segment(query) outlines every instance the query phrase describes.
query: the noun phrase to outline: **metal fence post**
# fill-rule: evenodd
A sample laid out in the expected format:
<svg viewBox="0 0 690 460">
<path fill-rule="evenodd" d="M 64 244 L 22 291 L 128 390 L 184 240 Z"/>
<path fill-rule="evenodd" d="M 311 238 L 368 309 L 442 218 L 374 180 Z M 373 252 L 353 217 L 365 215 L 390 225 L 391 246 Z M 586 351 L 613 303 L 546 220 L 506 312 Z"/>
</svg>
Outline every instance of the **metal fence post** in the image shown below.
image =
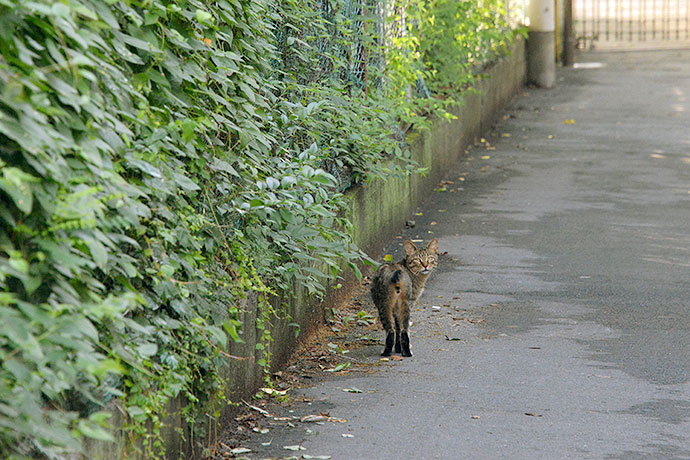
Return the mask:
<svg viewBox="0 0 690 460">
<path fill-rule="evenodd" d="M 562 57 L 564 66 L 572 66 L 574 62 L 574 51 L 575 47 L 574 43 L 573 24 L 573 0 L 564 0 L 564 23 L 563 32 L 564 36 L 563 43 L 563 55 Z"/>
</svg>

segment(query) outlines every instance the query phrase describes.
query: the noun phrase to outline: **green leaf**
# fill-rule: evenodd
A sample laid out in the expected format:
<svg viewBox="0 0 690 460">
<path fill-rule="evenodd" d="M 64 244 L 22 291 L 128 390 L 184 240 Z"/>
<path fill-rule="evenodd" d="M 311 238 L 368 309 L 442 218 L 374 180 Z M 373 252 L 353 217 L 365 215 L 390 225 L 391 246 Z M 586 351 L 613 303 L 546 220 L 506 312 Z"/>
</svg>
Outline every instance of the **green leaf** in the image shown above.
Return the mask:
<svg viewBox="0 0 690 460">
<path fill-rule="evenodd" d="M 173 174 L 176 184 L 186 191 L 193 191 L 200 190 L 200 187 L 192 180 L 188 177 L 180 173 L 175 173 Z"/>
<path fill-rule="evenodd" d="M 169 278 L 173 276 L 175 272 L 176 271 L 174 267 L 168 264 L 162 264 L 160 268 L 161 273 L 165 276 Z"/>
<path fill-rule="evenodd" d="M 139 417 L 145 415 L 146 415 L 146 411 L 140 407 L 135 405 L 134 405 L 126 407 L 127 413 L 132 417 Z"/>
<path fill-rule="evenodd" d="M 345 362 L 347 363 L 342 363 L 330 369 L 326 369 L 326 372 L 338 372 L 348 368 L 352 365 L 351 364 L 350 362 Z"/>
<path fill-rule="evenodd" d="M 240 174 L 227 162 L 223 160 L 216 158 L 214 161 L 214 166 L 217 170 L 226 172 L 236 177 L 240 177 Z"/>
<path fill-rule="evenodd" d="M 279 181 L 272 177 L 267 177 L 265 181 L 270 189 L 275 189 L 281 186 L 280 181 Z"/>
<path fill-rule="evenodd" d="M 120 32 L 113 32 L 114 36 L 123 42 L 136 48 L 145 51 L 153 53 L 161 53 L 162 51 L 149 42 L 134 37 Z"/>
<path fill-rule="evenodd" d="M 227 348 L 228 344 L 227 337 L 223 331 L 217 327 L 208 325 L 206 327 L 207 332 L 212 336 L 217 344 L 223 349 Z"/>
<path fill-rule="evenodd" d="M 242 82 L 239 82 L 238 85 L 240 89 L 241 89 L 243 93 L 251 103 L 255 103 L 256 101 L 256 96 L 254 90 L 253 90 L 246 84 Z"/>
<path fill-rule="evenodd" d="M 205 11 L 198 9 L 197 9 L 195 13 L 195 16 L 198 21 L 204 23 L 208 24 L 212 24 L 213 20 L 213 15 Z"/>
<path fill-rule="evenodd" d="M 21 257 L 21 253 L 17 251 L 12 251 L 10 254 L 10 258 L 7 264 L 13 269 L 20 273 L 24 274 L 28 273 L 29 265 L 27 261 Z"/>
<path fill-rule="evenodd" d="M 362 279 L 362 275 L 363 276 L 358 266 L 355 264 L 351 262 L 348 262 L 349 267 L 351 268 L 354 274 L 358 281 L 359 282 L 361 283 Z"/>
<path fill-rule="evenodd" d="M 284 188 L 288 188 L 296 184 L 297 182 L 294 176 L 284 176 L 281 180 L 281 184 Z"/>
<path fill-rule="evenodd" d="M 108 251 L 106 247 L 101 243 L 97 240 L 93 239 L 89 239 L 84 241 L 85 242 L 90 251 L 93 258 L 96 263 L 101 269 L 105 269 L 108 259 Z"/>
<path fill-rule="evenodd" d="M 40 181 L 35 177 L 26 173 L 19 169 L 14 167 L 3 167 L 2 172 L 2 178 L 0 178 L 0 188 L 8 194 L 13 201 L 17 208 L 25 214 L 30 214 L 33 204 L 33 196 L 30 183 Z"/>
<path fill-rule="evenodd" d="M 29 383 L 31 374 L 31 370 L 23 363 L 15 359 L 9 359 L 2 363 L 2 367 L 9 371 L 14 377 L 18 382 Z"/>
<path fill-rule="evenodd" d="M 158 349 L 157 345 L 154 343 L 145 343 L 136 347 L 136 351 L 142 356 L 147 358 L 152 356 L 155 355 Z"/>
<path fill-rule="evenodd" d="M 78 429 L 80 433 L 87 437 L 98 440 L 103 441 L 108 441 L 112 442 L 116 439 L 107 431 L 103 428 L 94 424 L 94 422 L 85 420 L 81 420 L 78 424 Z"/>
<path fill-rule="evenodd" d="M 337 186 L 337 181 L 334 176 L 322 170 L 317 169 L 315 173 L 310 179 L 321 184 L 329 186 Z"/>
<path fill-rule="evenodd" d="M 243 339 L 239 335 L 237 330 L 237 326 L 230 321 L 223 321 L 222 325 L 225 330 L 232 340 L 236 343 L 245 343 Z"/>
<path fill-rule="evenodd" d="M 182 124 L 182 138 L 185 143 L 190 142 L 195 136 L 195 130 L 199 124 L 195 121 L 190 119 L 185 119 Z"/>
</svg>

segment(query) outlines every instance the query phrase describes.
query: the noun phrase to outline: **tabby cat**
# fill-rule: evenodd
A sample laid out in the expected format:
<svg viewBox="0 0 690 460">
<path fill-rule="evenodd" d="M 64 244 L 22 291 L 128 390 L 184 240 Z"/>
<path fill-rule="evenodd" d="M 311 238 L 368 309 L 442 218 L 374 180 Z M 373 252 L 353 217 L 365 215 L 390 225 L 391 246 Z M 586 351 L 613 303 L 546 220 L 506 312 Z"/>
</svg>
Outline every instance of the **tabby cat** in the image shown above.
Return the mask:
<svg viewBox="0 0 690 460">
<path fill-rule="evenodd" d="M 378 268 L 371 284 L 371 292 L 372 298 L 378 310 L 380 321 L 387 334 L 385 346 L 382 356 L 390 356 L 392 349 L 406 357 L 412 356 L 408 332 L 410 312 L 423 292 L 425 283 L 432 270 L 437 266 L 438 258 L 438 241 L 435 237 L 426 248 L 418 249 L 410 240 L 404 243 L 406 257 L 400 262 L 393 264 L 389 263 L 383 264 Z"/>
</svg>

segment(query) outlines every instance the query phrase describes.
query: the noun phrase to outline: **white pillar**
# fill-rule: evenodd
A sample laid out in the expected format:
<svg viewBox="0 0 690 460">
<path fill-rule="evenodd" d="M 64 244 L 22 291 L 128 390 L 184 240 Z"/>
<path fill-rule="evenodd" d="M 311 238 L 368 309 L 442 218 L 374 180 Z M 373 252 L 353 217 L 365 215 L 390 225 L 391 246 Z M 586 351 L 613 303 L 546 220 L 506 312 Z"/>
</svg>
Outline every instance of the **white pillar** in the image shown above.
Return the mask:
<svg viewBox="0 0 690 460">
<path fill-rule="evenodd" d="M 529 19 L 529 26 L 527 47 L 528 65 L 528 80 L 540 87 L 549 88 L 554 87 L 556 76 L 555 33 L 555 7 L 554 0 L 529 0 L 527 12 Z"/>
</svg>

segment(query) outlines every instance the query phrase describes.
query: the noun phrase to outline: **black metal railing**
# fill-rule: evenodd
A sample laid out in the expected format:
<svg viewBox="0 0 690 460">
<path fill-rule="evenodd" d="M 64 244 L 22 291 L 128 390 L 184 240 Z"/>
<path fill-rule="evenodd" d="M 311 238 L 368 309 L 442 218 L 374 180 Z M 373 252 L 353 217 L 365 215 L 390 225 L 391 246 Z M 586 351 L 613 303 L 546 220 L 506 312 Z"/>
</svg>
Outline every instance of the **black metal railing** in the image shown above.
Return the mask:
<svg viewBox="0 0 690 460">
<path fill-rule="evenodd" d="M 580 49 L 615 47 L 656 46 L 690 46 L 690 0 L 573 0 L 574 26 L 576 38 L 576 46 Z"/>
</svg>

